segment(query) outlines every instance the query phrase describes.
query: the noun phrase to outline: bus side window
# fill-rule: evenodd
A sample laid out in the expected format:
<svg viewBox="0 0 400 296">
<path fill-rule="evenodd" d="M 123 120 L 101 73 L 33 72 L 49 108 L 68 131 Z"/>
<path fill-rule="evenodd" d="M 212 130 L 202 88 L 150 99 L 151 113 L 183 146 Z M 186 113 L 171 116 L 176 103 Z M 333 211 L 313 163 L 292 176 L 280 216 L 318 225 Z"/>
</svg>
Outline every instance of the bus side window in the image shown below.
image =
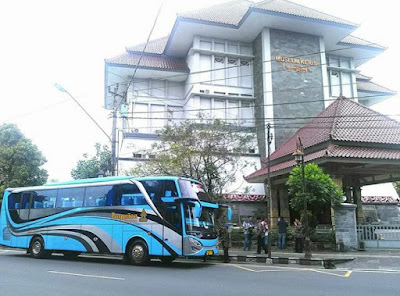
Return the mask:
<svg viewBox="0 0 400 296">
<path fill-rule="evenodd" d="M 22 193 L 22 195 L 21 205 L 20 209 L 28 209 L 30 208 L 31 200 L 31 192 L 26 192 Z"/>
<path fill-rule="evenodd" d="M 56 204 L 57 194 L 57 189 L 50 189 L 48 190 L 43 190 L 37 191 L 37 195 L 40 196 L 40 201 L 38 198 L 38 202 L 41 202 L 43 203 L 43 208 L 54 208 Z M 34 208 L 39 208 L 35 205 L 34 203 Z"/>
<path fill-rule="evenodd" d="M 106 185 L 108 186 L 92 186 L 86 187 L 84 203 L 84 206 L 88 207 L 99 206 L 108 206 L 113 205 L 114 201 L 114 190 L 113 186 Z"/>
<path fill-rule="evenodd" d="M 141 181 L 148 194 L 154 203 L 156 204 L 160 202 L 161 202 L 161 198 L 163 197 L 164 191 L 163 193 L 165 180 L 145 180 L 145 181 Z"/>
<path fill-rule="evenodd" d="M 32 208 L 35 209 L 43 208 L 44 207 L 43 200 L 44 202 L 44 198 L 40 191 L 36 192 L 33 192 L 33 204 Z"/>
<path fill-rule="evenodd" d="M 165 180 L 164 197 L 178 197 L 178 194 L 176 184 L 175 182 L 171 180 L 167 180 L 166 182 Z"/>
<path fill-rule="evenodd" d="M 145 199 L 143 194 L 142 194 L 137 186 L 133 184 L 124 184 L 122 185 L 118 185 L 116 200 L 116 205 L 147 205 L 147 203 Z"/>
<path fill-rule="evenodd" d="M 21 194 L 19 193 L 13 193 L 9 195 L 8 200 L 8 207 L 9 209 L 13 209 L 17 210 L 20 209 L 21 203 Z"/>
<path fill-rule="evenodd" d="M 63 188 L 58 190 L 57 201 L 57 207 L 65 208 L 78 207 L 82 206 L 85 188 L 81 187 L 77 188 Z"/>
</svg>

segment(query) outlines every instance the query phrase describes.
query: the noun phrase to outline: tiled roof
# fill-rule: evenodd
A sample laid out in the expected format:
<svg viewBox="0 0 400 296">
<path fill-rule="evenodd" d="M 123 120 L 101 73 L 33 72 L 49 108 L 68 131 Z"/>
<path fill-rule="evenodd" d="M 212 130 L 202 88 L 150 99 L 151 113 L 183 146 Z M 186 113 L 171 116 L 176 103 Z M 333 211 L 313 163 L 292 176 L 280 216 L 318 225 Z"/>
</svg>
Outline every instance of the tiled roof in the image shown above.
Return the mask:
<svg viewBox="0 0 400 296">
<path fill-rule="evenodd" d="M 264 10 L 286 14 L 303 17 L 312 19 L 325 21 L 337 23 L 352 26 L 356 26 L 358 25 L 353 23 L 337 17 L 324 13 L 289 1 L 283 0 L 270 0 L 268 1 L 264 1 L 260 3 L 252 5 L 253 7 Z"/>
<path fill-rule="evenodd" d="M 335 140 L 347 142 L 375 143 L 386 144 L 400 144 L 400 123 L 386 116 L 364 106 L 352 100 L 344 98 L 340 98 L 335 101 L 316 117 L 312 119 L 309 123 L 300 129 L 289 139 L 278 148 L 275 152 L 271 154 L 271 161 L 293 153 L 296 146 L 297 139 L 299 136 L 305 149 L 331 140 Z"/>
<path fill-rule="evenodd" d="M 240 22 L 253 2 L 240 0 L 236 0 L 220 4 L 215 5 L 201 9 L 193 11 L 185 12 L 178 15 L 178 17 L 183 18 L 199 20 L 238 26 Z"/>
<path fill-rule="evenodd" d="M 147 53 L 158 54 L 162 54 L 168 41 L 169 36 L 166 36 L 161 38 L 149 41 L 144 52 Z M 141 44 L 128 47 L 125 49 L 129 52 L 133 52 L 140 53 L 144 50 L 146 43 Z"/>
<path fill-rule="evenodd" d="M 333 145 L 329 145 L 327 148 L 305 155 L 304 160 L 306 162 L 314 161 L 314 160 L 322 158 L 332 159 L 333 158 L 371 159 L 388 160 L 400 160 L 400 149 L 383 149 L 377 148 L 359 147 L 343 146 Z M 275 165 L 270 166 L 270 172 L 272 173 L 280 171 L 289 168 L 293 167 L 297 164 L 294 159 L 289 160 Z M 266 175 L 268 174 L 268 168 L 263 168 L 245 177 L 246 180 L 254 179 L 254 178 Z"/>
<path fill-rule="evenodd" d="M 385 87 L 379 85 L 371 81 L 357 81 L 357 90 L 361 91 L 374 92 L 384 93 L 393 94 L 393 95 L 397 93 Z"/>
<path fill-rule="evenodd" d="M 144 54 L 141 59 L 139 67 L 152 68 L 156 68 L 160 69 L 178 71 L 189 72 L 189 69 L 185 60 L 183 59 L 166 56 L 158 55 L 148 55 Z M 106 60 L 106 63 L 111 64 L 125 65 L 132 66 L 137 66 L 140 58 L 141 54 L 130 53 L 126 53 Z"/>
<path fill-rule="evenodd" d="M 178 15 L 178 17 L 198 20 L 231 25 L 238 26 L 249 9 L 257 9 L 272 12 L 314 19 L 357 27 L 357 25 L 353 23 L 307 7 L 285 0 L 268 0 L 257 3 L 253 3 L 252 1 L 240 0 L 235 0 L 190 12 L 186 12 Z"/>
<path fill-rule="evenodd" d="M 359 80 L 370 80 L 373 78 L 359 73 L 356 74 L 356 79 Z"/>
<path fill-rule="evenodd" d="M 400 149 L 387 149 L 377 148 L 342 146 L 334 145 L 330 145 L 326 151 L 326 156 L 333 158 L 333 157 L 338 158 L 353 158 L 374 159 L 398 160 L 400 160 Z"/>
<path fill-rule="evenodd" d="M 297 164 L 293 157 L 291 160 L 279 163 L 280 164 L 272 165 L 270 168 L 270 172 L 272 173 L 280 171 L 289 168 L 293 167 Z M 304 162 L 309 162 L 322 157 L 325 155 L 325 150 L 321 150 L 310 154 L 306 154 L 304 157 Z M 268 173 L 268 168 L 266 167 L 258 170 L 249 175 L 244 177 L 247 180 L 253 179 L 253 178 L 265 175 L 269 174 Z"/>
<path fill-rule="evenodd" d="M 370 47 L 384 50 L 387 49 L 387 48 L 378 44 L 368 41 L 352 35 L 348 35 L 339 42 L 341 43 L 345 43 L 355 45 Z"/>
</svg>

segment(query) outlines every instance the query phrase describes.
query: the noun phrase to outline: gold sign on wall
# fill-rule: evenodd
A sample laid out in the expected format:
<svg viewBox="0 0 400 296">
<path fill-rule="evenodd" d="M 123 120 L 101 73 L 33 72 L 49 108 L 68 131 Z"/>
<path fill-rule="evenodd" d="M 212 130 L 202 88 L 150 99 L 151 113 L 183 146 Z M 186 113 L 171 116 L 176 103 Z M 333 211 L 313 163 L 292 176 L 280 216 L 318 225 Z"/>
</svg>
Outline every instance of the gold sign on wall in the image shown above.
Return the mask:
<svg viewBox="0 0 400 296">
<path fill-rule="evenodd" d="M 279 56 L 275 56 L 275 61 L 278 62 L 282 63 L 282 68 L 285 70 L 291 70 L 297 72 L 305 72 L 303 73 L 311 72 L 309 66 L 316 66 L 318 65 L 318 61 L 312 60 L 295 58 L 289 57 Z M 287 64 L 291 64 L 292 65 L 287 65 Z"/>
</svg>

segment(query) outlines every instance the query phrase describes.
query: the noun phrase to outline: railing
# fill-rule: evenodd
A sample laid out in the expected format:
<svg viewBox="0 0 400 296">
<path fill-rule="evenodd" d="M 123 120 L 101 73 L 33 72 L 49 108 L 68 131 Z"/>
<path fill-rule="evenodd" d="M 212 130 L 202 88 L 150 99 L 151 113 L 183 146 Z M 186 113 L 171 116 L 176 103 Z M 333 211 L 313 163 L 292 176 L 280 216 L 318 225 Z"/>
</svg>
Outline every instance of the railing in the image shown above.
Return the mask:
<svg viewBox="0 0 400 296">
<path fill-rule="evenodd" d="M 400 241 L 400 224 L 394 224 L 390 225 L 358 225 L 357 230 L 359 241 L 383 240 L 388 241 Z"/>
</svg>

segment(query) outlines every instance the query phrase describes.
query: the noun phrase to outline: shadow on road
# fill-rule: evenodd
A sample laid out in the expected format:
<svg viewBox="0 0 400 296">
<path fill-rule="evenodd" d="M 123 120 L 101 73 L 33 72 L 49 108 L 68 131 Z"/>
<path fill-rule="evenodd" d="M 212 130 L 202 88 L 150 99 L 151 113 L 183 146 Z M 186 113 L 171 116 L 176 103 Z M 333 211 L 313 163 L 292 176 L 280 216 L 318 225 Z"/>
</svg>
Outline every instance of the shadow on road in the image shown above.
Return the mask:
<svg viewBox="0 0 400 296">
<path fill-rule="evenodd" d="M 53 254 L 47 258 L 41 259 L 36 259 L 27 254 L 7 254 L 10 256 L 17 258 L 22 258 L 25 260 L 47 260 L 73 262 L 79 263 L 104 264 L 117 265 L 140 268 L 150 268 L 152 267 L 183 270 L 184 269 L 198 269 L 213 265 L 211 262 L 205 262 L 201 259 L 178 259 L 170 264 L 166 264 L 162 262 L 158 259 L 152 259 L 148 265 L 144 266 L 137 266 L 131 265 L 127 263 L 123 260 L 122 256 L 115 256 L 109 257 L 106 255 L 91 255 L 87 254 L 81 255 L 74 259 L 67 258 L 61 254 Z"/>
</svg>

